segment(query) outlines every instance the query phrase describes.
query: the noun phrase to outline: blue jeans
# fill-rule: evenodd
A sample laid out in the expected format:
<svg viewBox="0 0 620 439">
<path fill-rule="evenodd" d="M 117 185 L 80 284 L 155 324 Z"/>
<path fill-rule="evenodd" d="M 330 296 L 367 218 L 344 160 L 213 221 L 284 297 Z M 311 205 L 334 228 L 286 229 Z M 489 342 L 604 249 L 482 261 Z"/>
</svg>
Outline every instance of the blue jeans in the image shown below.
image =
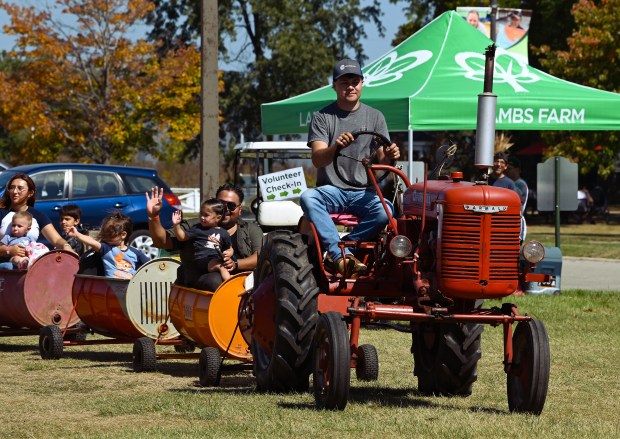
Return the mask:
<svg viewBox="0 0 620 439">
<path fill-rule="evenodd" d="M 301 196 L 300 203 L 305 215 L 314 225 L 321 240 L 322 247 L 335 262 L 343 256 L 338 244 L 340 238 L 333 221 L 329 215 L 333 213 L 346 213 L 355 215 L 359 220 L 358 224 L 348 236 L 349 241 L 367 241 L 374 238 L 377 233 L 384 228 L 388 221 L 388 217 L 374 188 L 358 191 L 341 189 L 334 186 L 327 185 L 304 191 Z M 386 200 L 389 207 L 393 211 L 393 205 Z M 347 248 L 344 253 L 351 254 L 351 250 Z"/>
<path fill-rule="evenodd" d="M 15 268 L 12 262 L 8 261 L 4 262 L 0 262 L 0 269 L 7 270 L 14 270 Z"/>
</svg>

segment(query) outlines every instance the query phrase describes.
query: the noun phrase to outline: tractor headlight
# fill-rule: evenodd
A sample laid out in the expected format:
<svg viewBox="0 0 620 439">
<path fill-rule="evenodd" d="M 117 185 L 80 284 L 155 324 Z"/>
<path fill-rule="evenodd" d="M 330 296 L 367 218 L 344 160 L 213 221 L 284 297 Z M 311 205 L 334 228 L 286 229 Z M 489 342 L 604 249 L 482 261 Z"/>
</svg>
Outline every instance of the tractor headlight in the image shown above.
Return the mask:
<svg viewBox="0 0 620 439">
<path fill-rule="evenodd" d="M 410 240 L 405 236 L 401 235 L 396 235 L 390 242 L 389 247 L 390 251 L 394 256 L 399 258 L 403 258 L 407 256 L 411 253 L 412 249 L 412 244 Z"/>
<path fill-rule="evenodd" d="M 532 264 L 535 264 L 539 262 L 544 258 L 545 254 L 545 249 L 543 244 L 537 241 L 530 241 L 523 245 L 522 254 L 525 260 Z"/>
</svg>

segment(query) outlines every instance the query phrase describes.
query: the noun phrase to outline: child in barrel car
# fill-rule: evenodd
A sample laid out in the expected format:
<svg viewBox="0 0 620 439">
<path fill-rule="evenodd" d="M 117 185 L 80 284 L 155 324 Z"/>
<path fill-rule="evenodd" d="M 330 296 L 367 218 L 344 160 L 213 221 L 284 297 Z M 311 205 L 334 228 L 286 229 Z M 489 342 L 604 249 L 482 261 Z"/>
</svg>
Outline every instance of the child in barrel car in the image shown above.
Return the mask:
<svg viewBox="0 0 620 439">
<path fill-rule="evenodd" d="M 231 277 L 229 270 L 223 265 L 224 255 L 231 257 L 233 253 L 231 238 L 227 230 L 220 226 L 226 215 L 227 205 L 223 202 L 215 198 L 211 198 L 202 203 L 200 211 L 200 223 L 196 224 L 185 230 L 181 227 L 182 216 L 181 211 L 175 211 L 172 216 L 175 236 L 181 241 L 192 241 L 195 254 L 193 263 L 200 271 L 219 272 L 224 281 Z"/>
<path fill-rule="evenodd" d="M 101 257 L 103 262 L 104 274 L 107 277 L 123 279 L 128 279 L 132 278 L 138 268 L 150 261 L 148 257 L 138 249 L 128 245 L 128 238 L 133 231 L 133 227 L 131 219 L 119 211 L 118 211 L 106 217 L 102 222 L 99 234 L 99 241 L 85 234 L 79 232 L 74 225 L 69 231 L 67 235 L 75 237 L 83 243 L 93 248 Z"/>
</svg>

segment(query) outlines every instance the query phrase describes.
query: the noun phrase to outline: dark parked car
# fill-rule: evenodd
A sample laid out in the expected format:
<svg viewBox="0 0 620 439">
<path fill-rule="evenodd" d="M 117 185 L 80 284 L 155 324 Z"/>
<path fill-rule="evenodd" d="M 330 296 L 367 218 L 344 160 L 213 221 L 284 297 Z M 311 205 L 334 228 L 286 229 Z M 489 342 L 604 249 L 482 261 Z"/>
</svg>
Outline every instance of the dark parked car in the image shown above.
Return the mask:
<svg viewBox="0 0 620 439">
<path fill-rule="evenodd" d="M 4 193 L 9 179 L 17 173 L 25 173 L 35 181 L 37 191 L 35 207 L 48 215 L 58 230 L 59 224 L 58 212 L 63 205 L 76 204 L 81 208 L 83 215 L 81 219 L 83 225 L 98 228 L 105 216 L 117 209 L 132 219 L 134 231 L 129 239 L 131 245 L 140 249 L 151 258 L 157 256 L 158 249 L 152 246 L 153 242 L 148 231 L 148 218 L 146 212 L 146 200 L 145 193 L 155 186 L 163 187 L 165 201 L 160 216 L 163 227 L 172 227 L 171 218 L 173 209 L 181 209 L 181 204 L 178 198 L 158 175 L 156 170 L 149 168 L 88 164 L 64 163 L 36 164 L 13 167 L 0 173 L 0 194 Z"/>
</svg>

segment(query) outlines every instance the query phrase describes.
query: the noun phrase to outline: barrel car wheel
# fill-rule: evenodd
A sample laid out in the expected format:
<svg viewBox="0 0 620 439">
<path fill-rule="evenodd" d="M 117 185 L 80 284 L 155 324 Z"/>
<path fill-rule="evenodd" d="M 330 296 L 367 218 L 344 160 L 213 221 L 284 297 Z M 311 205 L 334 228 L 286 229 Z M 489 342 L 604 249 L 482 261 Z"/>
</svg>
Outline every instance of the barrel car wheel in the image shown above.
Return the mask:
<svg viewBox="0 0 620 439">
<path fill-rule="evenodd" d="M 255 340 L 251 344 L 254 373 L 256 377 L 258 390 L 282 392 L 295 391 L 307 391 L 311 369 L 311 350 L 314 331 L 318 317 L 318 288 L 308 256 L 308 248 L 300 234 L 287 231 L 275 231 L 267 235 L 260 254 L 255 276 L 255 285 L 259 285 L 270 276 L 274 277 L 276 302 L 275 319 L 275 333 L 272 352 L 267 354 Z"/>
<path fill-rule="evenodd" d="M 86 341 L 89 329 L 85 325 L 80 322 L 77 326 L 75 332 L 67 333 L 64 338 L 64 340 L 72 342 L 76 342 L 78 343 Z"/>
<path fill-rule="evenodd" d="M 550 369 L 550 351 L 548 337 L 544 325 L 540 320 L 531 320 L 518 323 L 513 335 L 513 360 L 507 374 L 507 393 L 510 412 L 522 412 L 540 415 L 543 409 L 547 394 Z"/>
<path fill-rule="evenodd" d="M 156 349 L 153 340 L 147 337 L 142 337 L 134 341 L 133 350 L 133 368 L 135 372 L 151 372 L 156 370 Z"/>
<path fill-rule="evenodd" d="M 72 342 L 77 342 L 77 343 L 86 341 L 87 339 L 87 333 L 85 332 L 76 332 L 74 333 L 68 334 L 63 338 L 66 340 Z"/>
<path fill-rule="evenodd" d="M 42 328 L 40 332 L 39 345 L 40 354 L 42 359 L 51 360 L 56 360 L 62 357 L 64 345 L 63 342 L 62 331 L 57 325 L 49 325 Z"/>
<path fill-rule="evenodd" d="M 205 347 L 200 351 L 199 366 L 199 379 L 200 385 L 204 387 L 217 385 L 221 362 L 221 357 L 217 348 L 211 347 Z"/>
<path fill-rule="evenodd" d="M 351 356 L 349 344 L 347 326 L 341 314 L 333 311 L 321 314 L 316 328 L 313 357 L 313 385 L 316 407 L 320 409 L 339 410 L 344 410 L 347 404 L 350 386 L 350 360 Z"/>
<path fill-rule="evenodd" d="M 196 346 L 195 343 L 189 340 L 184 340 L 184 344 L 175 344 L 174 347 L 175 352 L 184 354 L 187 353 L 192 353 L 196 350 Z"/>
<path fill-rule="evenodd" d="M 379 363 L 378 354 L 375 346 L 369 344 L 365 344 L 358 347 L 356 370 L 356 376 L 359 381 L 374 381 L 378 380 L 379 370 Z"/>
</svg>

